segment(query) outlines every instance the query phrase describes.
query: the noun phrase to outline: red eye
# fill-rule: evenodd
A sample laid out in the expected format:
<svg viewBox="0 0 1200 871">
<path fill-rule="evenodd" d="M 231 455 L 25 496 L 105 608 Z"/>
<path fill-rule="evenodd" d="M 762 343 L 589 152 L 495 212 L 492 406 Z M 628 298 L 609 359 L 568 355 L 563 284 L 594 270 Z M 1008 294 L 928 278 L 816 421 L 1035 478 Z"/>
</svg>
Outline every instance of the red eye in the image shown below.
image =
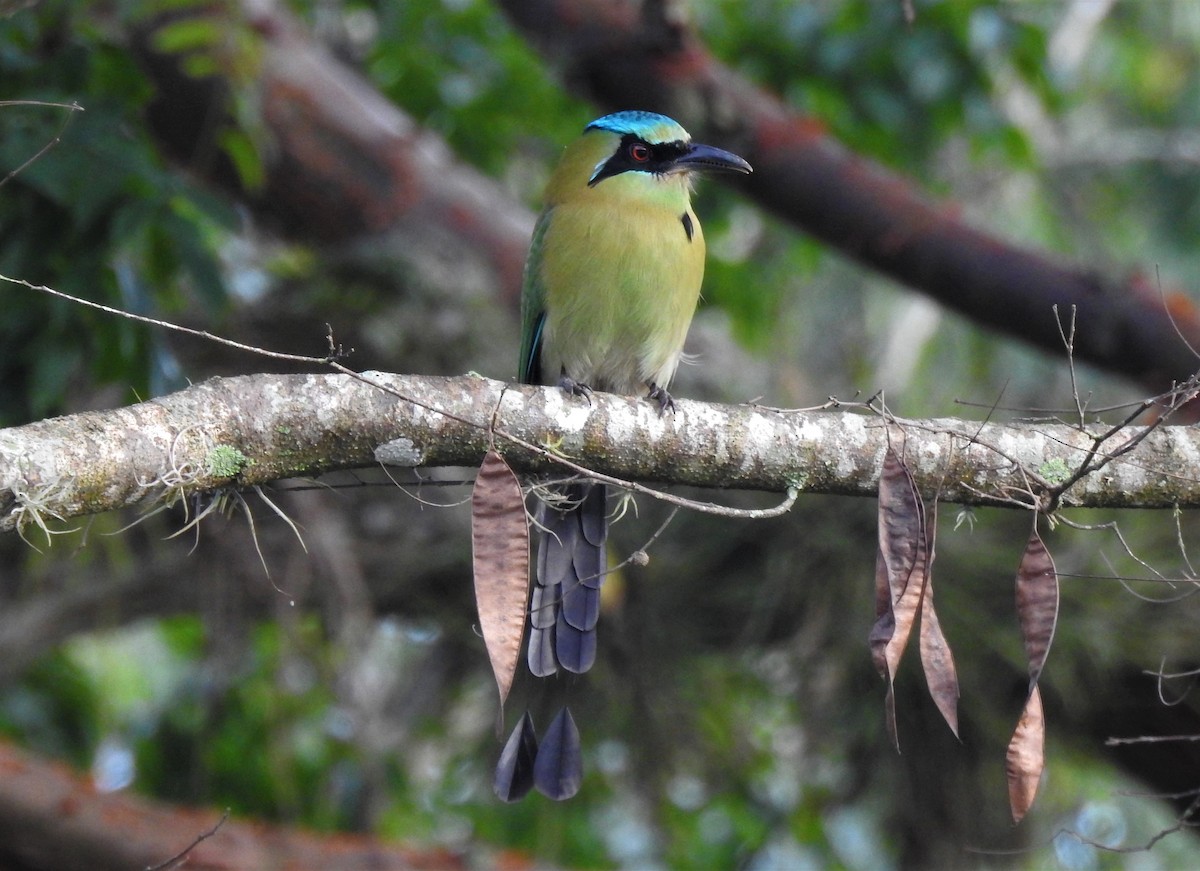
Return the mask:
<svg viewBox="0 0 1200 871">
<path fill-rule="evenodd" d="M 652 154 L 650 149 L 645 143 L 635 142 L 628 147 L 628 153 L 631 159 L 639 163 L 648 162 Z"/>
</svg>

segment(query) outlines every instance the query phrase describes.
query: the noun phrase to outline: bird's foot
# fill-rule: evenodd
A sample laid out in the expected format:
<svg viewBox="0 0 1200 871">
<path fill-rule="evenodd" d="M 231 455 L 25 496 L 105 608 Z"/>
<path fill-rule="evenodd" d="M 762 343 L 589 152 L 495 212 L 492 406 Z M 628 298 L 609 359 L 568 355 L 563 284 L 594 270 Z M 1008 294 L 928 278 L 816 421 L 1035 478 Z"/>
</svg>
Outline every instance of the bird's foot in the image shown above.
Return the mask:
<svg viewBox="0 0 1200 871">
<path fill-rule="evenodd" d="M 669 392 L 664 388 L 652 382 L 647 382 L 649 392 L 646 398 L 657 403 L 660 416 L 669 409 L 673 414 L 675 410 L 675 404 L 673 399 Z"/>
<path fill-rule="evenodd" d="M 590 405 L 593 391 L 589 386 L 572 378 L 563 370 L 558 381 L 558 386 L 572 396 L 581 396 L 588 400 Z"/>
</svg>

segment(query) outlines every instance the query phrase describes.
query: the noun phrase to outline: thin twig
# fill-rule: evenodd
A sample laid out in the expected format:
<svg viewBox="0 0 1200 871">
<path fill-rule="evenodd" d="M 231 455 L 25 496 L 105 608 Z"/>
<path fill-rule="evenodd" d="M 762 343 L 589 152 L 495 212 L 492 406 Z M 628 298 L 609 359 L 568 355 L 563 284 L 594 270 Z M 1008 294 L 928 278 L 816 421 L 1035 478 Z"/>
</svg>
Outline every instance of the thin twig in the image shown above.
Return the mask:
<svg viewBox="0 0 1200 871">
<path fill-rule="evenodd" d="M 1072 396 L 1075 403 L 1079 427 L 1082 431 L 1086 425 L 1086 418 L 1083 405 L 1080 398 L 1073 354 L 1076 325 L 1077 308 L 1073 303 L 1070 307 L 1069 327 L 1065 330 L 1060 315 L 1058 303 L 1051 306 L 1058 330 L 1066 351 Z"/>
<path fill-rule="evenodd" d="M 194 329 L 151 317 L 132 313 L 103 304 L 71 295 L 45 285 L 36 285 L 27 280 L 14 278 L 0 274 L 0 280 L 39 292 L 112 315 L 199 338 L 239 350 L 278 360 L 319 365 L 329 363 L 329 358 L 277 352 L 231 340 L 206 331 Z"/>
<path fill-rule="evenodd" d="M 1173 314 L 1162 283 L 1159 265 L 1155 263 L 1155 269 L 1156 283 L 1158 288 L 1163 311 L 1165 312 L 1177 336 L 1180 340 L 1188 349 L 1195 358 L 1200 359 L 1200 353 L 1184 334 Z"/>
<path fill-rule="evenodd" d="M 231 811 L 226 809 L 218 821 L 208 830 L 200 834 L 181 851 L 163 862 L 152 866 L 147 866 L 144 871 L 168 871 L 179 866 L 188 858 L 188 854 L 201 843 L 215 835 L 228 819 Z"/>
<path fill-rule="evenodd" d="M 42 101 L 24 100 L 0 101 L 0 107 L 13 106 L 49 107 L 70 110 L 63 121 L 54 137 L 44 145 L 31 157 L 0 179 L 0 187 L 2 187 L 53 148 L 59 144 L 76 111 L 85 111 L 76 101 L 69 104 Z"/>
<path fill-rule="evenodd" d="M 783 502 L 770 508 L 758 509 L 741 509 L 702 502 L 672 495 L 641 484 L 596 472 L 556 454 L 548 449 L 531 443 L 502 429 L 497 429 L 495 434 L 508 441 L 532 452 L 543 458 L 568 468 L 592 480 L 644 494 L 663 502 L 704 513 L 731 518 L 750 519 L 767 519 L 787 513 L 798 499 L 799 489 L 790 486 Z"/>
</svg>

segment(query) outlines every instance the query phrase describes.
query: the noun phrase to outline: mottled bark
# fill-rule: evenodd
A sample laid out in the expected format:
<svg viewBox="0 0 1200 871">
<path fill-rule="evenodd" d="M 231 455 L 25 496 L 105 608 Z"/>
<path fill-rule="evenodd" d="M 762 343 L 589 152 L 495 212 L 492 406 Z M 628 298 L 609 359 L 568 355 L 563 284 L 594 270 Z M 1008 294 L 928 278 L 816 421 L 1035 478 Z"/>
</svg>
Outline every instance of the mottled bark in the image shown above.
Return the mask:
<svg viewBox="0 0 1200 871">
<path fill-rule="evenodd" d="M 590 400 L 568 397 L 559 389 L 507 384 L 478 377 L 442 378 L 367 373 L 365 381 L 344 375 L 247 376 L 214 379 L 173 394 L 126 408 L 61 417 L 0 431 L 0 530 L 131 506 L 148 506 L 222 488 L 247 488 L 283 478 L 385 464 L 408 467 L 477 466 L 492 440 L 517 469 L 548 471 L 571 464 L 621 479 L 731 489 L 874 496 L 886 444 L 897 442 L 921 489 L 947 502 L 1053 507 L 1054 490 L 1086 462 L 1134 449 L 1081 479 L 1062 496 L 1062 504 L 1093 507 L 1160 507 L 1200 505 L 1194 470 L 1200 462 L 1200 434 L 1191 427 L 1125 428 L 1095 443 L 1110 427 L 1082 428 L 1050 423 L 980 424 L 955 420 L 897 421 L 889 428 L 878 415 L 844 412 L 809 412 L 679 401 L 673 414 L 659 415 L 653 403 L 597 393 Z"/>
</svg>

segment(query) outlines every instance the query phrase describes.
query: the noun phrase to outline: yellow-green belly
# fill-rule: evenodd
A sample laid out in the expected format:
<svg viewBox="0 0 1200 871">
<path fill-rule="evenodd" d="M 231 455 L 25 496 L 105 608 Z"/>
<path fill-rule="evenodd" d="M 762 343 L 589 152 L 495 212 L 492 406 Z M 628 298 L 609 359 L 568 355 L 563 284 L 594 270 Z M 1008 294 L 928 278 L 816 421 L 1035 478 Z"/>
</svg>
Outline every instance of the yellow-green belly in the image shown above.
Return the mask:
<svg viewBox="0 0 1200 871">
<path fill-rule="evenodd" d="M 543 373 L 547 380 L 555 379 L 564 371 L 570 378 L 598 390 L 626 394 L 638 393 L 650 382 L 665 388 L 675 372 L 699 295 L 703 276 L 705 247 L 700 225 L 688 209 L 692 231 L 690 240 L 681 216 L 655 206 L 627 203 L 621 210 L 598 208 L 594 202 L 578 205 L 567 203 L 556 206 L 544 242 L 543 276 L 547 313 L 542 352 Z"/>
</svg>

